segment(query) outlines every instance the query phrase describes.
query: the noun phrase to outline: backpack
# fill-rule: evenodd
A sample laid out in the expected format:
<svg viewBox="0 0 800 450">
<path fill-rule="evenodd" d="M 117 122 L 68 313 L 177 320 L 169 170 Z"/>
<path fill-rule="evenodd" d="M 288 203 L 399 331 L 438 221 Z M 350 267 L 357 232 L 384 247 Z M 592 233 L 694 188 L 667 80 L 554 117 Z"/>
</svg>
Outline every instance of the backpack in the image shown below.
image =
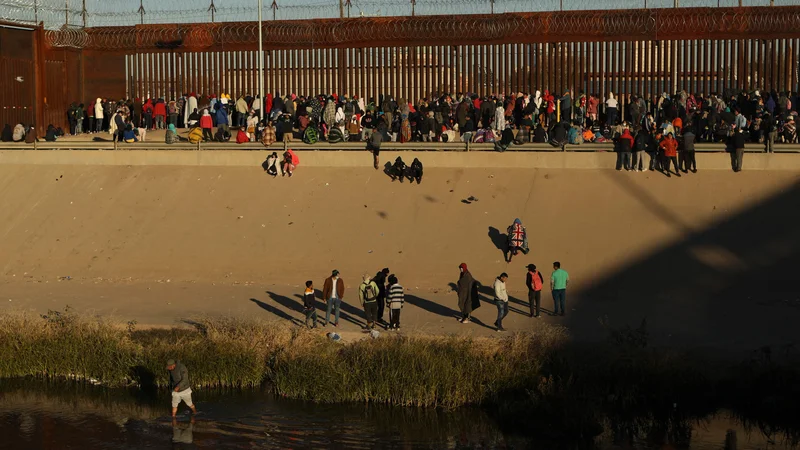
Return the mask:
<svg viewBox="0 0 800 450">
<path fill-rule="evenodd" d="M 376 300 L 378 296 L 378 293 L 374 286 L 372 282 L 368 283 L 365 283 L 364 294 L 364 302 L 371 302 Z"/>
<path fill-rule="evenodd" d="M 318 142 L 318 133 L 315 127 L 311 126 L 306 128 L 303 139 L 303 142 L 307 144 L 314 144 Z"/>
</svg>

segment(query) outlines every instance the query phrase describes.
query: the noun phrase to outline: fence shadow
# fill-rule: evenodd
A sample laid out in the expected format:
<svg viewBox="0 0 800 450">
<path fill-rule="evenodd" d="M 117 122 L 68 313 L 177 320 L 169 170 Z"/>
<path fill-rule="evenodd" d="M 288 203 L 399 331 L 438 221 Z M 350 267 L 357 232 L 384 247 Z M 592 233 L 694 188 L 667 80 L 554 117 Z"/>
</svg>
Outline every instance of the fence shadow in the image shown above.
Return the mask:
<svg viewBox="0 0 800 450">
<path fill-rule="evenodd" d="M 702 230 L 688 233 L 684 239 L 658 251 L 631 262 L 581 290 L 567 291 L 567 316 L 564 321 L 576 338 L 599 338 L 606 332 L 601 322 L 617 327 L 627 325 L 635 328 L 646 317 L 650 334 L 655 343 L 737 350 L 751 349 L 766 345 L 783 345 L 797 342 L 796 324 L 800 319 L 800 289 L 796 281 L 800 272 L 800 234 L 796 229 L 800 213 L 800 183 L 793 183 L 781 192 Z M 661 211 L 657 216 L 670 227 L 685 226 L 672 211 Z M 634 192 L 643 188 L 628 184 L 626 191 L 645 204 L 653 199 L 648 193 Z"/>
</svg>

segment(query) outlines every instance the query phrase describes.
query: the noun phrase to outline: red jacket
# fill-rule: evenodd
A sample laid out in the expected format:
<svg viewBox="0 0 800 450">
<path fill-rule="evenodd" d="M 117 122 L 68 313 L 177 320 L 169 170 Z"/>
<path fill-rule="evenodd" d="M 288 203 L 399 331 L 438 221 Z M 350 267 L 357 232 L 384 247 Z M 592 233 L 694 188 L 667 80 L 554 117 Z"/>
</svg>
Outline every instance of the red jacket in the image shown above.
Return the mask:
<svg viewBox="0 0 800 450">
<path fill-rule="evenodd" d="M 242 144 L 250 141 L 249 140 L 249 139 L 246 132 L 240 129 L 237 134 L 236 140 L 237 144 Z"/>
<path fill-rule="evenodd" d="M 205 115 L 205 114 L 201 116 L 200 121 L 200 127 L 203 128 L 213 128 L 213 123 L 212 119 L 210 115 Z"/>
<path fill-rule="evenodd" d="M 622 134 L 619 138 L 621 140 L 626 140 L 630 143 L 629 144 L 627 148 L 629 152 L 634 146 L 634 139 L 629 130 L 625 129 Z"/>
<path fill-rule="evenodd" d="M 155 104 L 154 109 L 154 115 L 157 116 L 166 116 L 166 107 L 165 103 L 161 102 L 159 102 Z"/>
<path fill-rule="evenodd" d="M 677 157 L 677 149 L 678 145 L 677 141 L 673 138 L 668 136 L 668 137 L 661 141 L 659 147 L 663 150 L 665 157 Z"/>
</svg>

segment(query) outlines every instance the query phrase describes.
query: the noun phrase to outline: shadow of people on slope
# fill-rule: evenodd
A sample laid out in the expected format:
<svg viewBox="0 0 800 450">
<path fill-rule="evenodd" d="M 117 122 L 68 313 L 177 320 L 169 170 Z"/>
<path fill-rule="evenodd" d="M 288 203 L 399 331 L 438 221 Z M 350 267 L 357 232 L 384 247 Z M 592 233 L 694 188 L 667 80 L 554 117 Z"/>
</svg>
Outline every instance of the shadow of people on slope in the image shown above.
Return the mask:
<svg viewBox="0 0 800 450">
<path fill-rule="evenodd" d="M 430 300 L 425 299 L 412 295 L 405 295 L 405 302 L 434 314 L 445 317 L 454 317 L 459 318 L 461 317 L 460 312 L 456 310 Z"/>
<path fill-rule="evenodd" d="M 508 238 L 507 234 L 501 232 L 497 228 L 490 226 L 488 229 L 488 235 L 497 249 L 503 252 L 504 261 L 508 261 Z"/>
<path fill-rule="evenodd" d="M 366 326 L 366 322 L 359 319 L 363 313 L 362 310 L 346 303 L 346 300 L 342 300 L 340 308 L 340 319 L 347 321 L 360 327 Z M 322 291 L 318 289 L 315 289 L 315 299 L 320 300 L 321 303 L 315 301 L 315 307 L 318 311 L 318 318 L 324 323 L 327 310 L 327 303 L 323 300 Z M 302 295 L 296 294 L 295 296 L 302 302 Z M 331 320 L 334 320 L 334 312 L 332 308 L 331 315 Z M 302 305 L 299 303 L 301 310 L 302 312 Z M 348 297 L 347 293 L 344 297 Z M 355 295 L 358 295 L 356 291 Z"/>
<path fill-rule="evenodd" d="M 492 286 L 479 286 L 479 292 L 480 298 L 482 302 L 489 304 L 496 307 L 496 303 L 494 299 L 494 290 Z M 514 304 L 525 306 L 529 305 L 509 295 L 508 310 L 528 317 L 529 313 L 511 305 Z"/>
<path fill-rule="evenodd" d="M 288 314 L 284 311 L 277 307 L 273 306 L 252 297 L 250 300 L 266 311 L 271 313 L 280 318 L 288 321 L 294 324 L 300 325 L 302 322 Z"/>
</svg>

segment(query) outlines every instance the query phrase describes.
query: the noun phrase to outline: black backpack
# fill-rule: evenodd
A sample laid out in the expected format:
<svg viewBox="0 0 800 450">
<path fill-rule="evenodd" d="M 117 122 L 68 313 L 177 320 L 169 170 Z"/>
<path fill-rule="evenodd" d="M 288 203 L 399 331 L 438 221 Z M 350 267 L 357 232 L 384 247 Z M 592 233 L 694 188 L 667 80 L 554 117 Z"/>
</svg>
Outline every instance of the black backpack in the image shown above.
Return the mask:
<svg viewBox="0 0 800 450">
<path fill-rule="evenodd" d="M 376 300 L 378 296 L 378 293 L 374 286 L 371 282 L 369 283 L 365 283 L 364 294 L 364 302 L 371 302 Z"/>
</svg>

